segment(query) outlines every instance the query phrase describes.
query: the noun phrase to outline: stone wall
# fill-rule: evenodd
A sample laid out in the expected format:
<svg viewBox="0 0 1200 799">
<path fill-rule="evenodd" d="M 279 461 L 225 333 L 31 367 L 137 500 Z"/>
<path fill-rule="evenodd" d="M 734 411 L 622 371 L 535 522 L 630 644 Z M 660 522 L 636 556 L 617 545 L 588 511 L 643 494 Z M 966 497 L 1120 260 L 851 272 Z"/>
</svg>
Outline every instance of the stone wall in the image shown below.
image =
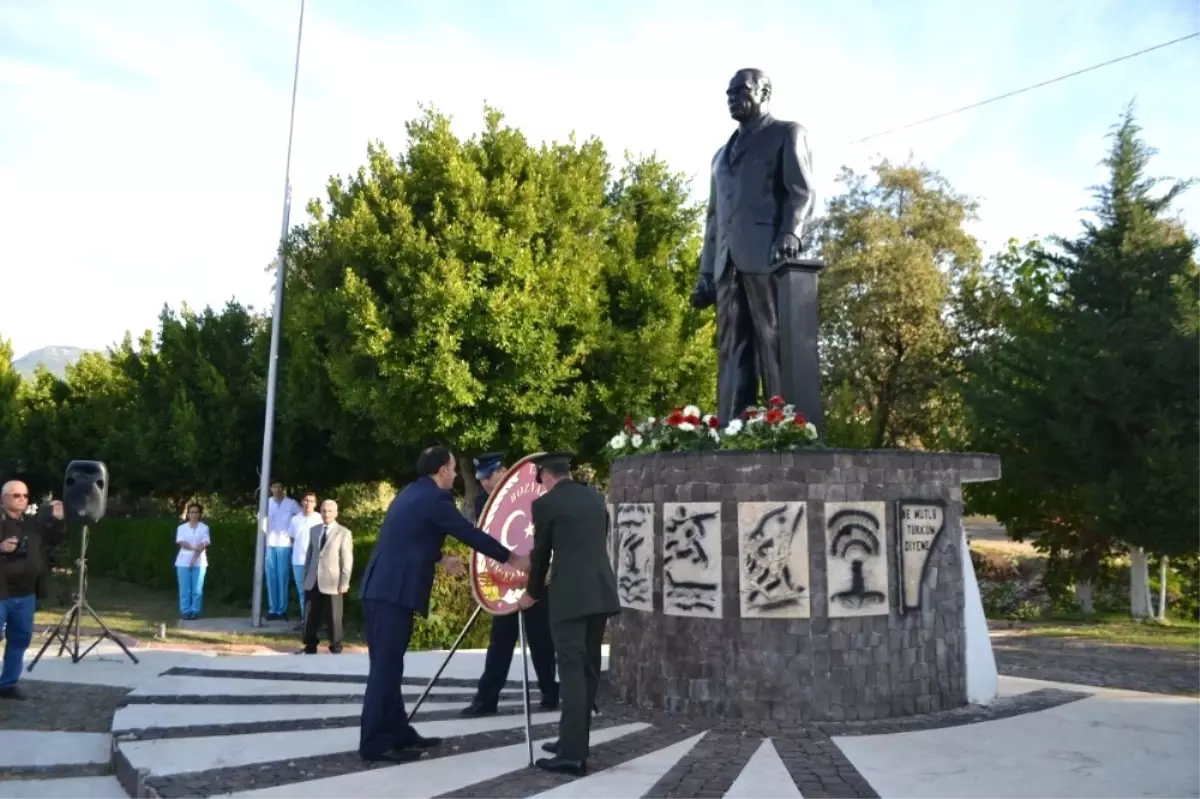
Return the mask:
<svg viewBox="0 0 1200 799">
<path fill-rule="evenodd" d="M 815 450 L 789 453 L 722 452 L 628 456 L 613 462 L 609 496 L 615 523 L 630 525 L 634 509 L 644 517 L 644 546 L 622 552 L 622 529 L 614 529 L 614 558 L 619 578 L 629 577 L 629 564 L 640 558 L 648 579 L 644 603 L 632 600 L 611 624 L 610 680 L 621 699 L 632 704 L 704 716 L 785 720 L 868 720 L 938 711 L 966 704 L 963 584 L 960 557 L 962 483 L 999 478 L 999 459 L 991 455 Z M 787 609 L 771 609 L 755 586 L 780 582 L 753 572 L 747 564 L 764 528 L 767 504 L 778 503 L 777 526 L 794 522 L 790 539 L 795 601 Z M 928 564 L 908 582 L 920 586 L 905 612 L 897 518 L 901 501 L 917 500 L 939 507 L 943 533 L 908 547 L 928 547 Z M 689 514 L 712 522 L 702 558 L 692 557 L 688 571 L 679 571 L 679 517 Z M 714 609 L 679 602 L 679 586 L 704 586 L 710 579 L 717 587 L 705 594 Z M 674 569 L 664 592 L 664 553 Z M 905 527 L 919 538 L 921 526 Z"/>
</svg>

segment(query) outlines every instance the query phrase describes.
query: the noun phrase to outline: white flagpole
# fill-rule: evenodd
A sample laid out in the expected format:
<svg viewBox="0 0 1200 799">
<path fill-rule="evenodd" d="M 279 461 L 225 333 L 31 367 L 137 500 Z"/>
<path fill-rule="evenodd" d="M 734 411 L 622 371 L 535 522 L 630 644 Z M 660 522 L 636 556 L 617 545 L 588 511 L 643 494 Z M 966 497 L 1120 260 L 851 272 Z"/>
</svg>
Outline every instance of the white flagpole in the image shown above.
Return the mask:
<svg viewBox="0 0 1200 799">
<path fill-rule="evenodd" d="M 261 627 L 262 597 L 267 526 L 267 516 L 272 456 L 279 342 L 286 267 L 283 248 L 289 230 L 291 197 L 290 168 L 305 2 L 301 0 L 293 83 L 285 177 L 285 193 L 272 322 L 260 476 L 257 539 L 255 558 L 252 607 L 252 626 Z"/>
</svg>

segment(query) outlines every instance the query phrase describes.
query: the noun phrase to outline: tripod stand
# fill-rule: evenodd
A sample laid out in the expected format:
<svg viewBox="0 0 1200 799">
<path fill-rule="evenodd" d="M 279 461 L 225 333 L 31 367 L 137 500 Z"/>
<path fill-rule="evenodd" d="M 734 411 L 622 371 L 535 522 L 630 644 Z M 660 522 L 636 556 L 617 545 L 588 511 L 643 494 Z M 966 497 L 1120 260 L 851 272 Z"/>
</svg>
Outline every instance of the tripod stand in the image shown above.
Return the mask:
<svg viewBox="0 0 1200 799">
<path fill-rule="evenodd" d="M 112 639 L 135 664 L 139 662 L 125 644 L 111 632 L 86 600 L 86 578 L 87 570 L 86 557 L 89 529 L 85 524 L 82 528 L 80 558 L 76 561 L 78 576 L 78 588 L 72 605 L 49 635 L 39 651 L 27 667 L 27 671 L 31 672 L 42 657 L 46 650 L 56 638 L 62 642 L 57 656 L 61 657 L 64 651 L 71 651 L 72 663 L 77 663 L 106 638 Z M 80 637 L 82 616 L 85 611 L 99 626 L 102 631 L 101 635 L 85 650 L 81 651 Z M 73 627 L 73 644 L 70 639 L 72 634 Z"/>
</svg>

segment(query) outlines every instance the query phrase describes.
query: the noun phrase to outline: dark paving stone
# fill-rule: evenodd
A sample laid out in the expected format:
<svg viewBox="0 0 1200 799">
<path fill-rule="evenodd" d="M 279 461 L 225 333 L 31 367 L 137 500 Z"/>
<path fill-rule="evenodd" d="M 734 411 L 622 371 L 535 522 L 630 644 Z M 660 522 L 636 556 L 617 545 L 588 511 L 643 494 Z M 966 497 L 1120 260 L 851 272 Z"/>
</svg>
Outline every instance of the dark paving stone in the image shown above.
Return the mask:
<svg viewBox="0 0 1200 799">
<path fill-rule="evenodd" d="M 784 735 L 771 739 L 776 751 L 802 795 L 807 799 L 818 797 L 861 797 L 865 799 L 879 799 L 878 795 L 832 740 L 819 736 L 808 737 Z"/>
<path fill-rule="evenodd" d="M 681 741 L 700 732 L 677 724 L 665 729 L 653 727 L 621 737 L 615 740 L 592 746 L 588 762 L 589 773 L 596 773 Z M 569 775 L 549 773 L 535 767 L 526 766 L 496 779 L 480 782 L 463 789 L 445 793 L 438 797 L 483 797 L 501 799 L 517 799 L 548 790 L 578 779 Z M 548 756 L 545 752 L 535 751 L 535 759 Z"/>
<path fill-rule="evenodd" d="M 1087 698 L 1090 694 L 1053 689 L 1041 689 L 1025 694 L 1000 698 L 986 706 L 969 706 L 921 716 L 865 722 L 822 723 L 815 726 L 822 732 L 831 736 L 874 735 L 931 730 L 997 720 L 1045 710 Z"/>
<path fill-rule="evenodd" d="M 761 744 L 762 739 L 729 732 L 709 732 L 644 795 L 651 799 L 668 799 L 674 797 L 720 798 L 724 796 L 737 778 L 746 764 Z"/>
<path fill-rule="evenodd" d="M 26 701 L 0 700 L 0 729 L 11 729 L 80 732 L 109 732 L 114 711 L 123 701 L 129 689 L 106 686 L 96 686 L 23 679 L 18 684 L 27 697 Z"/>
<path fill-rule="evenodd" d="M 1002 635 L 991 638 L 1000 674 L 1004 675 L 1051 681 L 1165 694 L 1200 695 L 1200 653 L 1196 650 L 1126 646 L 1079 640 L 1022 635 Z"/>
<path fill-rule="evenodd" d="M 74 777 L 87 777 L 106 776 L 112 773 L 111 764 L 85 764 L 62 766 L 12 767 L 0 768 L 0 782 L 5 781 L 38 780 L 67 778 Z"/>
</svg>

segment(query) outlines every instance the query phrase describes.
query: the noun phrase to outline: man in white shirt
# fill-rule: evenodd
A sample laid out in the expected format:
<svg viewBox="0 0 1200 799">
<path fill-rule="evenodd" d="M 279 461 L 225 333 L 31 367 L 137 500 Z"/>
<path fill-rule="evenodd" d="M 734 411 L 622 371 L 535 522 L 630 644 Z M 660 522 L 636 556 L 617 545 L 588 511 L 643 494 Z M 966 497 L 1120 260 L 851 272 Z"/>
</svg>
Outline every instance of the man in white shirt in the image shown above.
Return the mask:
<svg viewBox="0 0 1200 799">
<path fill-rule="evenodd" d="M 265 569 L 268 598 L 268 611 L 267 620 L 286 620 L 290 593 L 289 586 L 292 576 L 292 539 L 289 531 L 292 518 L 301 512 L 301 507 L 295 500 L 285 495 L 282 480 L 274 480 L 270 486 L 271 496 L 268 501 L 267 531 Z"/>
<path fill-rule="evenodd" d="M 302 511 L 291 519 L 289 526 L 289 534 L 292 540 L 292 572 L 301 611 L 300 624 L 302 628 L 307 617 L 304 585 L 305 581 L 305 569 L 311 529 L 322 523 L 321 515 L 316 511 L 318 498 L 314 492 L 308 492 L 303 495 L 301 502 Z"/>
</svg>

